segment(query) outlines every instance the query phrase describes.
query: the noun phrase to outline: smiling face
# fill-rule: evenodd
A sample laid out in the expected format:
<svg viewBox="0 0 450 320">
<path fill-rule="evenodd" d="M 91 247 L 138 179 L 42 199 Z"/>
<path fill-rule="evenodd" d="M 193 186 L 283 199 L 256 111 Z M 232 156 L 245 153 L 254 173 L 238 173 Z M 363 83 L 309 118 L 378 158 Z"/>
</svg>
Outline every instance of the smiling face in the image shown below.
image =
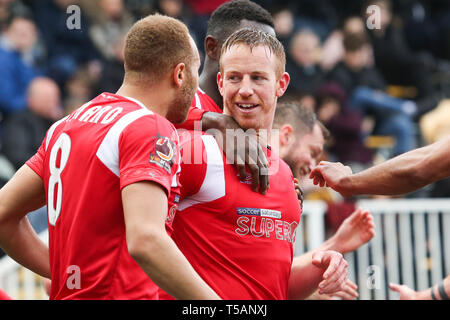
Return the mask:
<svg viewBox="0 0 450 320">
<path fill-rule="evenodd" d="M 289 83 L 289 76 L 284 70 L 284 65 L 280 66 L 279 58 L 265 45 L 256 45 L 251 50 L 250 46 L 244 43 L 233 44 L 228 50 L 223 52 L 220 60 L 221 70 L 218 74 L 217 79 L 219 90 L 223 97 L 224 105 L 224 113 L 233 117 L 243 129 L 265 129 L 269 131 L 272 125 L 277 99 L 283 95 Z"/>
<path fill-rule="evenodd" d="M 290 147 L 283 159 L 290 167 L 294 176 L 298 178 L 308 175 L 312 169 L 316 166 L 317 162 L 322 154 L 324 142 L 324 137 L 321 129 L 319 125 L 315 123 L 313 130 L 309 133 L 302 136 L 297 135 L 295 140 Z"/>
</svg>

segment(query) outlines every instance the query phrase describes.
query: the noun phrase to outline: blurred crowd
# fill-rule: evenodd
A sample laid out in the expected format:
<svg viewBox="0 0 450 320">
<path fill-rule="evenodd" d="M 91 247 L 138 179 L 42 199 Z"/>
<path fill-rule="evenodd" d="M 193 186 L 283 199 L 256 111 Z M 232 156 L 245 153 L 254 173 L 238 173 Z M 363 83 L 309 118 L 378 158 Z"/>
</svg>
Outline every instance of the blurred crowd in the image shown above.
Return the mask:
<svg viewBox="0 0 450 320">
<path fill-rule="evenodd" d="M 367 1 L 355 0 L 261 0 L 255 1 L 273 14 L 277 36 L 285 46 L 287 57 L 287 69 L 292 79 L 284 100 L 296 100 L 313 109 L 332 134 L 323 159 L 344 162 L 357 171 L 382 160 L 435 141 L 450 133 L 450 68 L 450 2 L 445 0 L 371 0 Z M 179 19 L 187 24 L 202 56 L 208 17 L 223 0 L 0 0 L 0 115 L 0 181 L 2 185 L 37 150 L 50 124 L 102 92 L 116 92 L 123 80 L 123 49 L 125 35 L 134 22 L 150 13 L 159 12 Z M 450 197 L 450 181 L 441 181 L 420 192 L 418 196 L 435 197 Z"/>
</svg>

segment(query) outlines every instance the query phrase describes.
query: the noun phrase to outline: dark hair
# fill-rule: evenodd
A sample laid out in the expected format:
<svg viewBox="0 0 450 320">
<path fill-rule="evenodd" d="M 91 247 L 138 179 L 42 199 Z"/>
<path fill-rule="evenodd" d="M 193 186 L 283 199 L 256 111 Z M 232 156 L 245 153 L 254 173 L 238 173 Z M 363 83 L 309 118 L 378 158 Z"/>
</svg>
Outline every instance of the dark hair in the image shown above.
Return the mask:
<svg viewBox="0 0 450 320">
<path fill-rule="evenodd" d="M 293 127 L 297 134 L 306 134 L 311 133 L 317 120 L 315 112 L 309 108 L 301 105 L 300 103 L 293 101 L 288 102 L 282 102 L 278 103 L 275 111 L 274 122 L 274 127 L 279 128 L 285 124 L 289 124 Z"/>
<path fill-rule="evenodd" d="M 234 1 L 227 2 L 218 7 L 212 14 L 208 22 L 207 31 L 207 35 L 211 35 L 222 43 L 230 35 L 238 28 L 241 21 L 245 19 L 246 20 L 253 21 L 270 26 L 270 27 L 274 28 L 274 23 L 271 14 L 265 9 L 259 5 L 249 0 L 232 0 Z"/>
<path fill-rule="evenodd" d="M 357 51 L 361 49 L 367 44 L 369 43 L 369 39 L 365 33 L 353 33 L 346 32 L 344 35 L 343 44 L 345 51 L 349 52 L 353 52 Z"/>
<path fill-rule="evenodd" d="M 5 22 L 5 28 L 9 28 L 15 19 L 22 19 L 27 20 L 33 23 L 34 24 L 36 24 L 34 18 L 32 11 L 23 5 L 18 5 L 12 7 L 8 16 Z"/>
</svg>

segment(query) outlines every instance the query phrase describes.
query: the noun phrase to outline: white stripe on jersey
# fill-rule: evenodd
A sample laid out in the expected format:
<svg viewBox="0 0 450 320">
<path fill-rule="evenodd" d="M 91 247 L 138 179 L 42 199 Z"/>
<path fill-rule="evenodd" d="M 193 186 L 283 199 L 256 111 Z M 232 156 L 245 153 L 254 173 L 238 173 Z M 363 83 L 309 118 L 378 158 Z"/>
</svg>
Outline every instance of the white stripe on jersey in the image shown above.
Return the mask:
<svg viewBox="0 0 450 320">
<path fill-rule="evenodd" d="M 111 127 L 106 135 L 103 140 L 96 154 L 100 161 L 111 171 L 118 177 L 120 177 L 119 162 L 119 138 L 123 130 L 130 124 L 136 120 L 144 116 L 153 114 L 153 112 L 145 108 L 128 113 L 121 118 Z"/>
<path fill-rule="evenodd" d="M 181 154 L 178 149 L 177 154 L 178 160 L 177 162 L 178 166 L 176 172 L 173 177 L 171 187 L 174 188 L 178 186 L 177 182 L 177 178 L 179 175 L 181 171 Z M 179 142 L 179 138 L 178 133 L 175 129 L 174 133 L 175 132 L 177 139 Z"/>
<path fill-rule="evenodd" d="M 49 144 L 51 138 L 54 132 L 54 131 L 58 125 L 69 117 L 70 116 L 67 116 L 59 120 L 52 125 L 47 132 L 46 142 L 45 143 L 45 149 L 46 151 Z"/>
<path fill-rule="evenodd" d="M 195 107 L 199 109 L 202 109 L 202 105 L 201 104 L 200 99 L 197 92 L 196 91 L 194 96 L 195 100 Z"/>
<path fill-rule="evenodd" d="M 222 197 L 225 195 L 225 178 L 224 169 L 223 154 L 216 141 L 213 136 L 207 135 L 203 135 L 202 138 L 206 153 L 207 159 L 207 167 L 205 176 L 202 185 L 197 193 L 182 200 L 178 206 L 178 210 L 181 211 L 189 207 L 200 203 L 213 201 Z"/>
</svg>

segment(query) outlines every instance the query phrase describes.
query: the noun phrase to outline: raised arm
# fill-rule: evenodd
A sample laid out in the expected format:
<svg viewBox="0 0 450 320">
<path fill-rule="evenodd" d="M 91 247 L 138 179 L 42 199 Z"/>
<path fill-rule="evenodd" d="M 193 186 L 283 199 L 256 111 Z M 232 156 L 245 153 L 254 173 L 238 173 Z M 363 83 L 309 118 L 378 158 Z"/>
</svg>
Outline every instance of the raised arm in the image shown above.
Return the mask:
<svg viewBox="0 0 450 320">
<path fill-rule="evenodd" d="M 410 151 L 370 168 L 358 173 L 352 174 L 351 169 L 339 163 L 322 162 L 311 172 L 310 177 L 317 184 L 321 186 L 327 185 L 345 196 L 361 194 L 375 194 L 392 195 L 409 193 L 436 181 L 450 176 L 450 136 L 427 146 Z"/>
<path fill-rule="evenodd" d="M 435 285 L 428 289 L 421 291 L 416 291 L 410 288 L 405 285 L 392 284 L 391 282 L 389 285 L 390 289 L 400 294 L 400 300 L 450 300 L 450 274 L 440 283 Z"/>
</svg>

